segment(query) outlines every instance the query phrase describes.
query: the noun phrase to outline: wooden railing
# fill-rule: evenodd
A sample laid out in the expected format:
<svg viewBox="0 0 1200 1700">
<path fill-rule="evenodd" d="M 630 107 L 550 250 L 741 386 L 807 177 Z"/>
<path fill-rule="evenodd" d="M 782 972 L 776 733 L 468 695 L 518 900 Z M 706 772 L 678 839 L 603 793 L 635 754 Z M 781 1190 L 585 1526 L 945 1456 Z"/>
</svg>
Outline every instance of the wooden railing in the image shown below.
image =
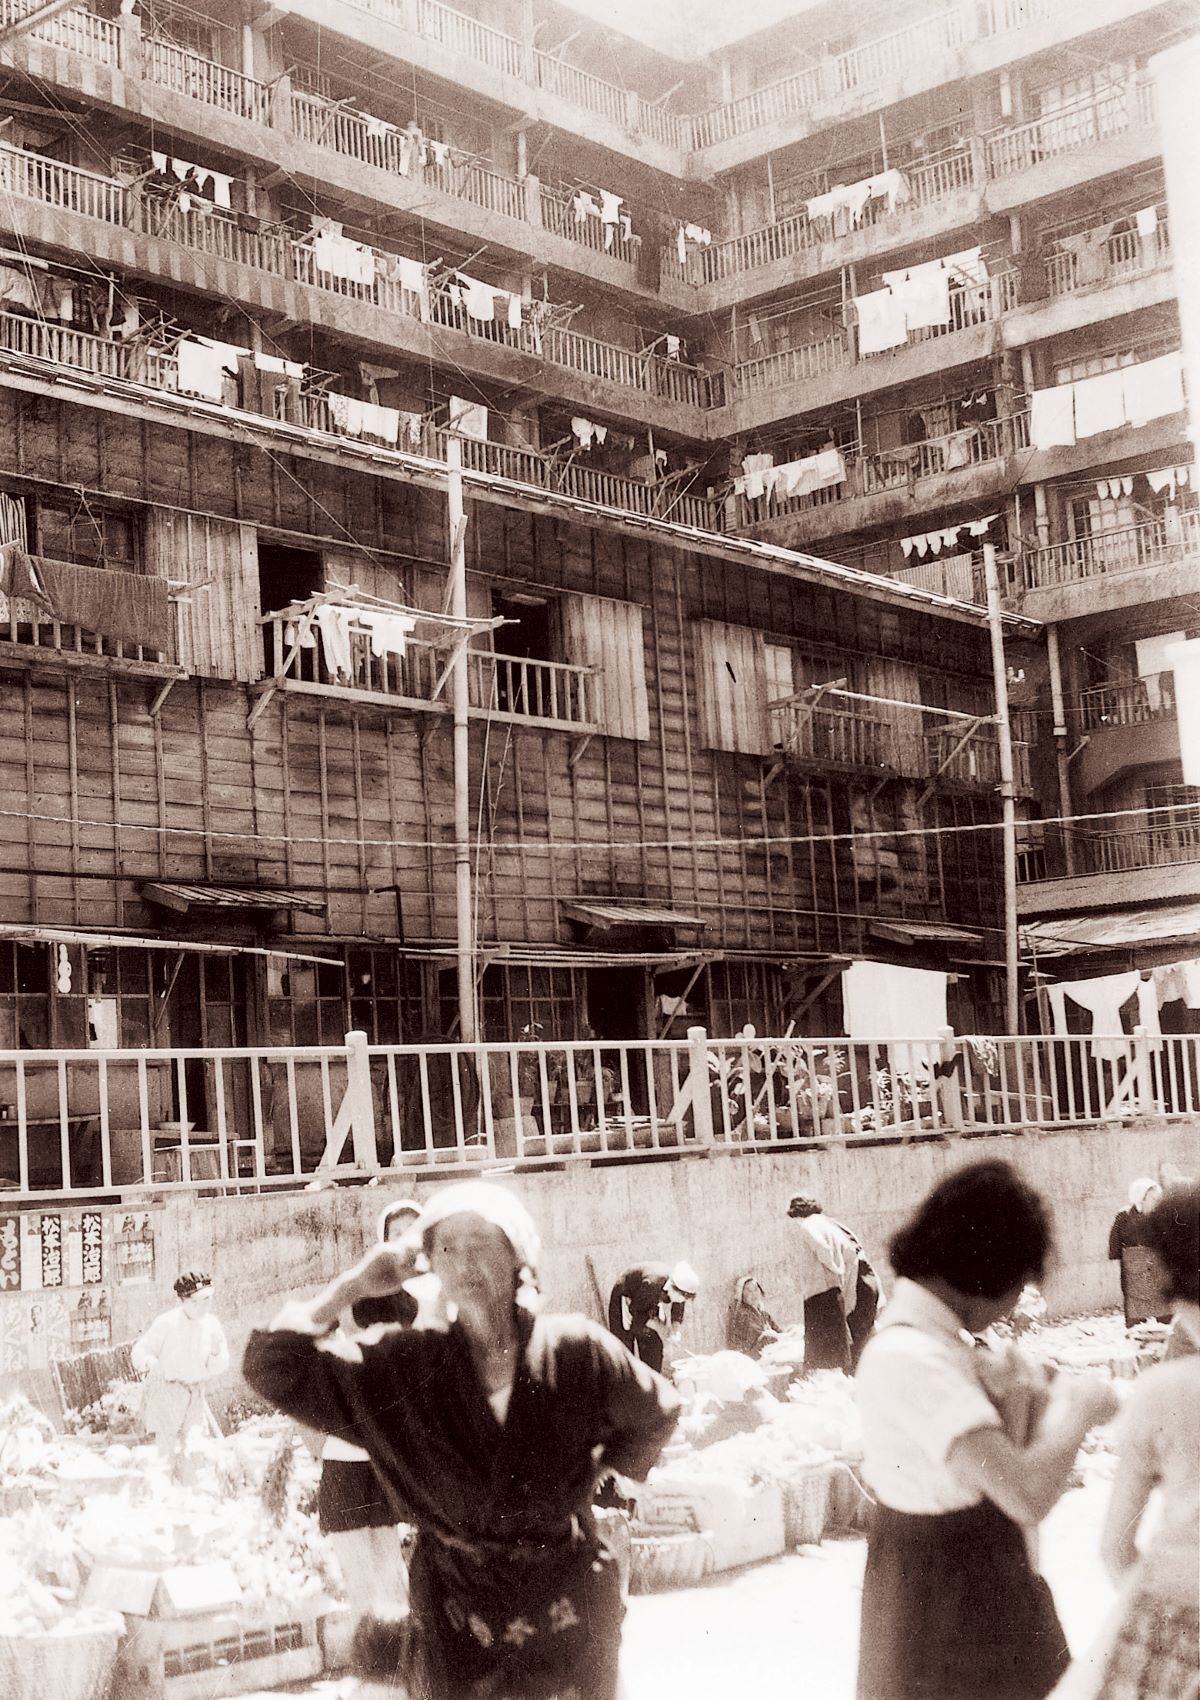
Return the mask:
<svg viewBox="0 0 1200 1700">
<path fill-rule="evenodd" d="M 373 653 L 371 633 L 349 625 L 350 669 L 333 670 L 315 630 L 303 645 L 297 643 L 297 622 L 276 613 L 264 616 L 266 675 L 313 691 L 350 690 L 411 705 L 449 704 L 448 688 L 443 677 L 449 651 L 444 647 L 410 637 L 403 655 Z M 487 650 L 467 650 L 470 707 L 481 714 L 581 729 L 595 729 L 592 669 L 563 663 L 508 656 Z M 443 685 L 438 697 L 433 696 L 440 680 Z"/>
<path fill-rule="evenodd" d="M 1200 862 L 1200 806 L 1193 811 L 1176 810 L 1171 821 L 1144 827 L 1121 827 L 1111 830 L 1068 828 L 1073 850 L 1074 867 L 1077 874 L 1126 873 L 1158 867 Z"/>
<path fill-rule="evenodd" d="M 1135 527 L 1106 532 L 1025 552 L 1022 563 L 1025 588 L 1029 591 L 1132 571 L 1186 558 L 1200 551 L 1200 512 L 1190 511 L 1172 514 Z"/>
<path fill-rule="evenodd" d="M 762 393 L 812 378 L 854 364 L 854 358 L 848 337 L 843 332 L 816 341 L 740 363 L 734 370 L 734 387 L 743 394 Z"/>
<path fill-rule="evenodd" d="M 127 188 L 115 179 L 52 160 L 27 150 L 0 143 L 0 191 L 36 201 L 44 205 L 76 213 L 121 227 L 130 221 L 130 197 Z"/>
<path fill-rule="evenodd" d="M 861 467 L 861 487 L 864 494 L 904 487 L 916 481 L 1004 458 L 1029 446 L 1029 413 L 1025 413 L 962 428 L 945 436 L 926 440 L 891 451 L 883 451 L 863 457 L 857 464 Z"/>
<path fill-rule="evenodd" d="M 941 1036 L 854 1041 L 839 1037 L 711 1037 L 697 1026 L 687 1040 L 602 1042 L 556 1038 L 535 1043 L 371 1045 L 362 1033 L 349 1033 L 343 1045 L 164 1049 L 9 1050 L 0 1053 L 0 1093 L 8 1117 L 0 1157 L 12 1201 L 119 1196 L 207 1189 L 225 1194 L 306 1185 L 318 1174 L 392 1179 L 531 1162 L 699 1156 L 730 1148 L 770 1151 L 958 1136 L 1018 1136 L 1052 1130 L 1188 1122 L 1200 1115 L 1200 1040 L 1194 1035 L 1117 1034 L 1098 1056 L 1094 1037 Z"/>
<path fill-rule="evenodd" d="M 835 55 L 831 66 L 833 87 L 838 94 L 882 82 L 917 64 L 923 64 L 960 45 L 969 37 L 967 7 L 956 7 L 934 13 L 898 30 Z"/>
<path fill-rule="evenodd" d="M 794 114 L 802 113 L 821 103 L 824 87 L 822 68 L 818 65 L 792 74 L 736 100 L 706 112 L 693 115 L 690 121 L 690 145 L 693 150 L 700 150 L 732 139 Z"/>
<path fill-rule="evenodd" d="M 418 30 L 423 37 L 467 58 L 478 61 L 507 76 L 521 78 L 524 70 L 524 50 L 520 40 L 476 18 L 447 6 L 439 0 L 416 0 Z"/>
<path fill-rule="evenodd" d="M 32 38 L 47 42 L 58 49 L 77 54 L 94 62 L 119 69 L 122 63 L 120 26 L 116 22 L 80 8 L 72 8 L 33 26 L 27 32 Z M 0 25 L 14 23 L 38 9 L 40 0 L 4 0 L 0 7 Z"/>
<path fill-rule="evenodd" d="M 719 374 L 710 374 L 682 361 L 624 348 L 563 328 L 548 326 L 542 334 L 544 357 L 553 363 L 672 402 L 699 409 L 718 407 L 724 404 Z"/>
<path fill-rule="evenodd" d="M 221 65 L 164 39 L 150 36 L 143 40 L 143 71 L 147 79 L 177 94 L 186 96 L 235 117 L 259 124 L 269 123 L 271 90 L 268 86 L 232 68 Z"/>
<path fill-rule="evenodd" d="M 1120 726 L 1136 726 L 1176 716 L 1176 701 L 1173 671 L 1125 681 L 1114 682 L 1092 687 L 1079 694 L 1078 715 L 1082 731 L 1091 731 Z"/>
<path fill-rule="evenodd" d="M 1170 235 L 1167 206 L 1164 202 L 1155 209 L 1157 221 L 1153 234 L 1142 236 L 1136 227 L 1117 231 L 1104 237 L 1102 231 L 1110 230 L 1112 222 L 1091 232 L 1083 232 L 1103 245 L 1103 262 L 1089 275 L 1076 252 L 1064 251 L 1047 255 L 1044 262 L 1049 294 L 1054 297 L 1102 286 L 1157 269 L 1170 261 Z"/>
<path fill-rule="evenodd" d="M 1019 125 L 1002 127 L 987 134 L 985 141 L 988 177 L 1001 178 L 1029 169 L 1043 160 L 1087 148 L 1106 138 L 1154 122 L 1154 96 L 1152 83 L 1141 83 L 1112 90 L 1089 100 Z"/>
<path fill-rule="evenodd" d="M 857 767 L 898 769 L 899 761 L 895 727 L 891 723 L 858 707 L 821 702 L 814 705 L 811 696 L 801 693 L 768 704 L 773 743 L 786 755 L 799 762 L 829 763 Z"/>
<path fill-rule="evenodd" d="M 929 774 L 958 781 L 965 784 L 994 787 L 1000 784 L 1000 758 L 996 729 L 991 726 L 978 728 L 964 739 L 964 726 L 958 722 L 927 730 L 924 735 Z M 1014 781 L 1018 791 L 1029 794 L 1032 790 L 1029 744 L 1021 740 L 1013 739 Z"/>
<path fill-rule="evenodd" d="M 700 285 L 723 281 L 834 243 L 850 241 L 853 231 L 841 236 L 831 235 L 823 222 L 811 223 L 806 213 L 799 213 L 766 227 L 735 238 L 690 250 L 682 274 L 687 281 Z M 904 166 L 903 171 L 909 187 L 909 200 L 890 211 L 884 198 L 867 202 L 857 228 L 885 226 L 895 230 L 898 239 L 903 226 L 917 211 L 974 185 L 972 149 L 968 146 L 951 151 L 937 158 Z M 831 181 L 837 180 L 837 171 L 828 172 Z"/>
<path fill-rule="evenodd" d="M 576 218 L 571 194 L 542 183 L 540 191 L 542 224 L 544 228 L 556 235 L 630 265 L 636 264 L 637 244 L 625 239 L 617 226 L 606 226 L 595 216 L 589 215 L 581 220 Z"/>
<path fill-rule="evenodd" d="M 913 343 L 932 340 L 994 322 L 1018 304 L 1018 273 L 1013 270 L 994 273 L 983 284 L 972 284 L 950 290 L 950 319 L 945 325 L 922 328 L 910 332 L 909 341 Z M 864 358 L 877 358 L 873 355 Z"/>
</svg>

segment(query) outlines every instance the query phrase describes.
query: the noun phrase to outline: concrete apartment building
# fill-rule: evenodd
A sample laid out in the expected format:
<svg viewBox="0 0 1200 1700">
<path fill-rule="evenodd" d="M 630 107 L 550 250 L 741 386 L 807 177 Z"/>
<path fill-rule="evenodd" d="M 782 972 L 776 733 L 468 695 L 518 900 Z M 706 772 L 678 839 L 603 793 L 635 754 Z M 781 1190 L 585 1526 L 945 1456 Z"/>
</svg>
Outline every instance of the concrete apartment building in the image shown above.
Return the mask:
<svg viewBox="0 0 1200 1700">
<path fill-rule="evenodd" d="M 358 1028 L 380 1042 L 453 1032 L 454 879 L 447 668 L 461 642 L 469 652 L 476 925 L 483 1033 L 634 1038 L 711 1031 L 841 1032 L 840 969 L 861 958 L 946 969 L 958 1031 L 998 1031 L 1003 1010 L 997 736 L 981 550 L 996 545 L 1006 597 L 1022 832 L 1022 911 L 1050 953 L 1083 936 L 1124 962 L 1137 929 L 1113 917 L 1154 901 L 1165 952 L 1198 928 L 1200 807 L 1182 782 L 1164 637 L 1199 632 L 1200 523 L 1179 379 L 1179 326 L 1149 57 L 1195 27 L 1196 7 L 1122 0 L 803 5 L 761 32 L 681 59 L 546 0 L 454 9 L 437 0 L 310 0 L 92 10 L 6 0 L 0 43 L 0 542 L 0 837 L 0 1046 L 310 1044 Z M 446 615 L 450 426 L 466 471 L 468 615 Z M 1096 815 L 1065 831 L 1038 818 Z"/>
</svg>

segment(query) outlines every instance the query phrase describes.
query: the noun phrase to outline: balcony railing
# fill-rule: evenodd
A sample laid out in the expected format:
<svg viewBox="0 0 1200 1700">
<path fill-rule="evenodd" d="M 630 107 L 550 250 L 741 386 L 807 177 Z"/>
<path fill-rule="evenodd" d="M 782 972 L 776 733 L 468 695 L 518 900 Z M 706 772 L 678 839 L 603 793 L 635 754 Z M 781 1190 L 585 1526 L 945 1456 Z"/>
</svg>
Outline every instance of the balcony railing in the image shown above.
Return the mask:
<svg viewBox="0 0 1200 1700">
<path fill-rule="evenodd" d="M 1200 512 L 1192 510 L 1177 512 L 1138 526 L 1089 536 L 1027 552 L 1022 561 L 1026 590 L 1043 589 L 1136 570 L 1183 559 L 1200 551 Z"/>
<path fill-rule="evenodd" d="M 822 68 L 818 65 L 792 74 L 750 94 L 704 113 L 695 114 L 691 119 L 691 148 L 698 150 L 726 141 L 794 114 L 802 113 L 821 103 L 824 86 Z"/>
<path fill-rule="evenodd" d="M 79 8 L 66 11 L 33 26 L 27 32 L 32 38 L 47 42 L 56 48 L 70 52 L 115 69 L 120 69 L 122 33 L 119 25 L 111 20 Z M 0 7 L 0 25 L 14 23 L 38 9 L 38 0 L 4 0 Z"/>
<path fill-rule="evenodd" d="M 521 78 L 524 68 L 524 50 L 520 40 L 473 17 L 442 4 L 440 0 L 417 0 L 418 31 L 421 35 L 454 53 L 478 61 L 507 76 Z"/>
<path fill-rule="evenodd" d="M 1171 821 L 1152 826 L 1109 830 L 1069 829 L 1073 850 L 1075 873 L 1084 875 L 1133 872 L 1158 867 L 1200 862 L 1200 810 L 1199 806 L 1195 811 L 1175 810 Z"/>
<path fill-rule="evenodd" d="M 371 632 L 349 625 L 350 671 L 331 671 L 320 643 L 300 645 L 296 642 L 296 621 L 276 613 L 263 617 L 266 669 L 271 677 L 318 692 L 345 689 L 409 705 L 449 704 L 449 695 L 433 696 L 446 664 L 447 649 L 410 637 L 403 656 L 373 654 Z M 470 707 L 480 712 L 580 729 L 595 729 L 593 669 L 563 663 L 508 656 L 484 650 L 467 650 Z"/>
<path fill-rule="evenodd" d="M 793 760 L 868 768 L 899 768 L 899 760 L 895 727 L 885 720 L 861 709 L 821 702 L 814 705 L 810 696 L 800 693 L 768 704 L 773 744 Z"/>
<path fill-rule="evenodd" d="M 1002 459 L 1029 446 L 1029 413 L 984 422 L 892 451 L 885 451 L 863 457 L 860 463 L 862 493 L 869 494 L 879 491 L 905 487 L 917 480 L 933 477 Z"/>
<path fill-rule="evenodd" d="M 720 374 L 710 374 L 681 361 L 620 347 L 565 328 L 549 326 L 541 333 L 542 352 L 547 360 L 559 365 L 614 384 L 640 391 L 667 401 L 699 409 L 707 409 L 724 405 L 720 392 Z"/>
<path fill-rule="evenodd" d="M 179 95 L 183 95 L 235 117 L 259 124 L 269 123 L 271 94 L 269 86 L 228 67 L 219 64 L 166 40 L 151 35 L 143 41 L 143 69 L 147 79 Z"/>
<path fill-rule="evenodd" d="M 667 1151 L 684 1160 L 729 1147 L 766 1151 L 957 1136 L 1020 1136 L 1032 1132 L 1194 1121 L 1200 1113 L 1200 1038 L 1119 1035 L 1112 1051 L 1097 1057 L 1094 1037 L 957 1037 L 852 1041 L 842 1038 L 710 1038 L 698 1028 L 688 1041 L 370 1045 L 363 1034 L 348 1034 L 345 1045 L 154 1050 L 11 1050 L 0 1053 L 0 1091 L 9 1109 L 9 1132 L 0 1155 L 11 1201 L 212 1190 L 228 1193 L 305 1185 L 319 1173 L 400 1178 L 458 1168 L 611 1157 L 633 1162 Z"/>
<path fill-rule="evenodd" d="M 734 387 L 742 394 L 762 393 L 807 380 L 854 364 L 854 358 L 848 337 L 842 333 L 741 363 L 734 369 Z"/>
<path fill-rule="evenodd" d="M 636 264 L 638 244 L 623 237 L 618 226 L 606 225 L 590 214 L 581 220 L 576 218 L 572 195 L 542 183 L 540 192 L 542 225 L 545 229 L 560 237 L 629 265 Z"/>
<path fill-rule="evenodd" d="M 832 61 L 833 85 L 838 94 L 876 84 L 961 45 L 974 31 L 968 26 L 968 9 L 955 6 L 921 19 L 898 30 L 837 54 Z"/>
<path fill-rule="evenodd" d="M 739 237 L 691 250 L 682 273 L 687 281 L 700 285 L 718 282 L 780 262 L 836 242 L 850 241 L 850 235 L 833 236 L 820 224 L 811 223 L 804 212 Z M 886 226 L 899 232 L 916 211 L 973 186 L 974 178 L 971 149 L 964 146 L 935 159 L 915 162 L 902 168 L 909 187 L 909 200 L 890 211 L 884 198 L 868 202 L 857 228 Z M 831 170 L 828 177 L 835 181 L 837 173 Z"/>
<path fill-rule="evenodd" d="M 1154 96 L 1152 83 L 1140 83 L 1114 89 L 1093 99 L 1017 126 L 1006 126 L 989 133 L 985 139 L 988 176 L 997 180 L 1029 169 L 1047 159 L 1091 147 L 1099 141 L 1154 122 Z"/>
<path fill-rule="evenodd" d="M 1141 725 L 1176 717 L 1176 701 L 1173 671 L 1127 681 L 1110 683 L 1089 688 L 1080 694 L 1078 711 L 1081 728 L 1086 731 L 1097 731 L 1112 727 Z"/>
<path fill-rule="evenodd" d="M 949 321 L 944 325 L 921 328 L 910 332 L 909 342 L 929 341 L 994 322 L 1018 304 L 1018 273 L 1014 270 L 995 273 L 982 284 L 971 284 L 951 290 Z M 865 358 L 879 358 L 873 354 Z"/>
<path fill-rule="evenodd" d="M 1050 296 L 1056 297 L 1105 285 L 1155 270 L 1170 261 L 1170 234 L 1166 203 L 1155 208 L 1157 221 L 1154 232 L 1144 237 L 1135 227 L 1104 235 L 1112 224 L 1085 233 L 1098 249 L 1097 259 L 1089 266 L 1077 251 L 1069 250 L 1048 255 L 1044 263 Z"/>
<path fill-rule="evenodd" d="M 974 731 L 965 737 L 962 724 L 951 724 L 926 731 L 924 735 L 929 773 L 970 785 L 997 787 L 1001 781 L 999 747 L 995 728 L 988 726 Z M 1019 792 L 1032 792 L 1029 744 L 1021 740 L 1013 739 L 1014 782 Z"/>
</svg>

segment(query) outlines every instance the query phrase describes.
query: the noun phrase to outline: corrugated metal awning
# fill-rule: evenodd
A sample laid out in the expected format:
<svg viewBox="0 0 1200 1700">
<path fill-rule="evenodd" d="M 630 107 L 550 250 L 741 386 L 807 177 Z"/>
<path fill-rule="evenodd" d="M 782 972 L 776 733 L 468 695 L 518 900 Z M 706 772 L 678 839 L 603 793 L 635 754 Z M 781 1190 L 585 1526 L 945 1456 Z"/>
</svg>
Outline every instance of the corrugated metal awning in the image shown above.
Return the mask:
<svg viewBox="0 0 1200 1700">
<path fill-rule="evenodd" d="M 941 942 L 963 945 L 981 946 L 983 941 L 981 934 L 950 924 L 901 919 L 877 919 L 870 921 L 870 932 L 882 939 L 903 944 L 920 941 Z"/>
<path fill-rule="evenodd" d="M 151 881 L 141 884 L 141 895 L 151 904 L 181 914 L 210 910 L 239 911 L 291 910 L 320 915 L 324 913 L 325 906 L 322 901 L 287 891 L 264 888 L 234 888 L 211 885 L 197 885 L 175 882 Z"/>
<path fill-rule="evenodd" d="M 642 907 L 603 900 L 591 900 L 584 902 L 569 900 L 560 903 L 563 914 L 568 918 L 594 928 L 604 929 L 648 927 L 667 928 L 701 928 L 707 925 L 703 918 L 663 908 Z"/>
<path fill-rule="evenodd" d="M 1027 954 L 1045 957 L 1093 952 L 1142 944 L 1157 945 L 1200 936 L 1200 901 L 1158 905 L 1114 912 L 1080 914 L 1038 921 L 1021 927 L 1021 942 Z"/>
</svg>

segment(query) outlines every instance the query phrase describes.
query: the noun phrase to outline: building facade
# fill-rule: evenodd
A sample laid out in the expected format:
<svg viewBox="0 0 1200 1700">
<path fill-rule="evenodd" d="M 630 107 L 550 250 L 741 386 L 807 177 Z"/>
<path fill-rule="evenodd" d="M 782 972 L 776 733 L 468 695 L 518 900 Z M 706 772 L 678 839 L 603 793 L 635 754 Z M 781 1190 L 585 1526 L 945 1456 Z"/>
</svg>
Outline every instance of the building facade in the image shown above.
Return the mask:
<svg viewBox="0 0 1200 1700">
<path fill-rule="evenodd" d="M 461 11 L 432 0 L 63 9 L 27 28 L 25 0 L 6 0 L 0 43 L 0 586 L 1 1048 L 317 1043 L 359 1028 L 379 1043 L 453 1034 L 455 890 L 448 665 L 467 644 L 476 939 L 483 1034 L 620 1040 L 712 1031 L 842 1032 L 839 972 L 857 958 L 944 970 L 958 1031 L 998 1031 L 1003 1005 L 995 702 L 982 585 L 982 546 L 996 545 L 1007 603 L 1027 917 L 1111 909 L 1134 871 L 1147 899 L 1196 896 L 1197 799 L 1181 785 L 1165 638 L 1196 635 L 1200 532 L 1178 373 L 1178 313 L 1148 57 L 1193 24 L 1186 5 L 995 0 L 903 8 L 814 6 L 697 61 L 652 51 L 544 0 Z M 450 433 L 466 468 L 468 616 L 446 621 Z"/>
</svg>

